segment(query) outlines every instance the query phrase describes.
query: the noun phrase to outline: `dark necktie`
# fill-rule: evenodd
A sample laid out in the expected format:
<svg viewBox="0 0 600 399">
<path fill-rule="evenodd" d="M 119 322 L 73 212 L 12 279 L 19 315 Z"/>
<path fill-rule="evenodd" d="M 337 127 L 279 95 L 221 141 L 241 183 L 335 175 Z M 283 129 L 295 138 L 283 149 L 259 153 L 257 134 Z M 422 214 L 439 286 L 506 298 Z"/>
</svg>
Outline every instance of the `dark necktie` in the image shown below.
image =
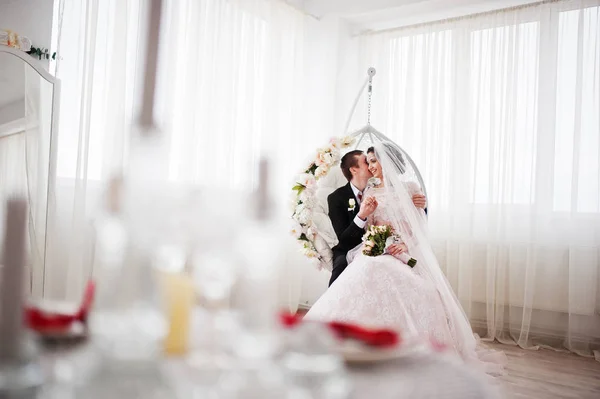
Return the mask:
<svg viewBox="0 0 600 399">
<path fill-rule="evenodd" d="M 359 192 L 357 195 L 358 201 L 361 202 L 362 200 L 362 193 Z"/>
</svg>

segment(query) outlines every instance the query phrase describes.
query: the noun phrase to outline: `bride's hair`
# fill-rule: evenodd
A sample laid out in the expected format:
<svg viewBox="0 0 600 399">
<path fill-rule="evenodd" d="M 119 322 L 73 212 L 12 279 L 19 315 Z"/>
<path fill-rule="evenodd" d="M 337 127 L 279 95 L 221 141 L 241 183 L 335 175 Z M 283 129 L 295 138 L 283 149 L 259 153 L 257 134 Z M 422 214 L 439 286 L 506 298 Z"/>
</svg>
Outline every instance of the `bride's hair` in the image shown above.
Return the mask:
<svg viewBox="0 0 600 399">
<path fill-rule="evenodd" d="M 388 142 L 382 142 L 381 144 L 387 152 L 390 159 L 394 165 L 400 172 L 402 174 L 404 174 L 406 170 L 406 166 L 404 158 L 400 150 L 394 145 Z M 367 149 L 367 154 L 372 153 L 379 159 L 376 152 L 375 148 L 372 146 Z"/>
</svg>

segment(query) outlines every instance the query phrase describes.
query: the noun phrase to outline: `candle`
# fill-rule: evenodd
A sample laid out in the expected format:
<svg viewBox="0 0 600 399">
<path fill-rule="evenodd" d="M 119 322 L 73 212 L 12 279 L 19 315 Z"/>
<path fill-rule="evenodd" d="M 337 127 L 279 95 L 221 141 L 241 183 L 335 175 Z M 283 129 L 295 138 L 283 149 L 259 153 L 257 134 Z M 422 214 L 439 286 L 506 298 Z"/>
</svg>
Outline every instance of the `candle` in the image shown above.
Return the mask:
<svg viewBox="0 0 600 399">
<path fill-rule="evenodd" d="M 191 311 L 194 299 L 194 288 L 190 277 L 183 273 L 171 273 L 167 272 L 163 274 L 163 285 L 164 289 L 169 327 L 169 331 L 164 343 L 164 349 L 167 355 L 178 355 L 185 354 L 188 349 Z"/>
</svg>

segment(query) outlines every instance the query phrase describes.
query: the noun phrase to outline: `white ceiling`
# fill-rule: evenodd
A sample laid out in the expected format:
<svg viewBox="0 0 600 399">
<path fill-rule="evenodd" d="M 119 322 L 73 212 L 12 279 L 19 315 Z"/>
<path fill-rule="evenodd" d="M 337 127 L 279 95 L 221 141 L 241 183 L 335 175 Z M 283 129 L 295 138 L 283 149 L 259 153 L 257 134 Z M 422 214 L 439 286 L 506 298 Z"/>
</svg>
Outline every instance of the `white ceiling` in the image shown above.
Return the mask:
<svg viewBox="0 0 600 399">
<path fill-rule="evenodd" d="M 356 33 L 366 31 L 391 29 L 404 26 L 495 10 L 536 2 L 540 0 L 288 0 L 293 5 L 318 18 L 333 17 L 339 17 L 349 22 L 353 27 Z"/>
</svg>

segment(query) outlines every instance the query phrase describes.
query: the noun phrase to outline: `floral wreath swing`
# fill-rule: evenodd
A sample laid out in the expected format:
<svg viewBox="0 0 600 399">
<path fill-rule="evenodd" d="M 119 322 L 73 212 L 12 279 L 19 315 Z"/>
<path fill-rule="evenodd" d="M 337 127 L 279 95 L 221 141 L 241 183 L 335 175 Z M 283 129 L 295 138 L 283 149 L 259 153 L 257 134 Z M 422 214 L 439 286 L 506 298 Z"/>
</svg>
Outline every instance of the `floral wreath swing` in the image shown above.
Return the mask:
<svg viewBox="0 0 600 399">
<path fill-rule="evenodd" d="M 319 269 L 332 270 L 333 257 L 332 248 L 337 245 L 338 240 L 328 215 L 328 207 L 327 198 L 334 190 L 348 183 L 338 166 L 341 158 L 346 152 L 356 149 L 364 150 L 378 142 L 388 142 L 392 148 L 403 162 L 404 173 L 410 179 L 418 183 L 424 195 L 428 196 L 422 176 L 414 162 L 407 152 L 371 125 L 370 120 L 370 115 L 372 91 L 372 80 L 377 71 L 372 67 L 367 70 L 367 77 L 356 98 L 346 124 L 346 133 L 358 102 L 364 90 L 368 85 L 368 101 L 367 124 L 363 127 L 346 136 L 339 138 L 332 138 L 326 146 L 317 149 L 315 158 L 302 173 L 296 179 L 293 187 L 292 208 L 292 226 L 291 231 L 301 246 L 302 253 Z"/>
</svg>

